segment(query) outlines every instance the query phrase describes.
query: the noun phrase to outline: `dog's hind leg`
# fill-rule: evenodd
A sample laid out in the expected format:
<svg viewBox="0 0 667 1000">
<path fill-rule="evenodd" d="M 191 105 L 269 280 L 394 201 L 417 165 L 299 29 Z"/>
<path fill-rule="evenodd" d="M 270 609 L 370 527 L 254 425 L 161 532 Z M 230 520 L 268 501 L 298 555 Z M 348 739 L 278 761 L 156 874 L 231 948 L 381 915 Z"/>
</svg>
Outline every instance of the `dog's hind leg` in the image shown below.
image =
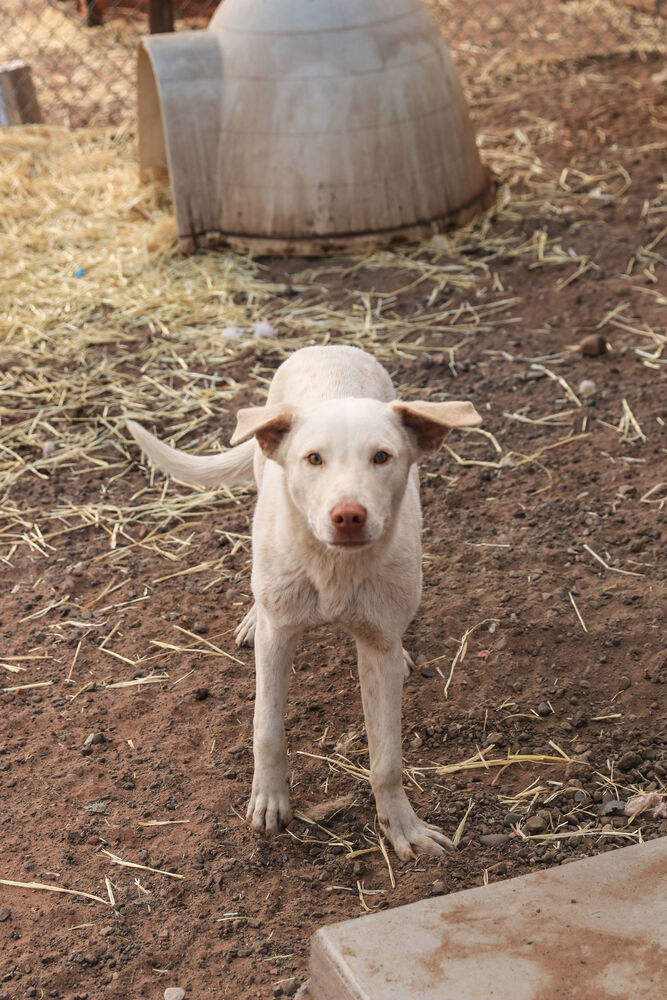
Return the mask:
<svg viewBox="0 0 667 1000">
<path fill-rule="evenodd" d="M 455 849 L 451 841 L 436 827 L 422 821 L 418 818 L 408 800 L 402 784 L 401 724 L 401 700 L 403 684 L 404 660 L 400 639 L 396 639 L 388 649 L 379 649 L 357 636 L 358 664 L 370 759 L 371 783 L 375 798 L 379 822 L 400 858 L 406 860 L 420 854 L 438 855 Z"/>
<path fill-rule="evenodd" d="M 262 608 L 256 610 L 255 650 L 256 668 L 256 690 L 253 746 L 255 766 L 251 796 L 246 817 L 255 830 L 274 834 L 291 819 L 288 791 L 288 772 L 284 717 L 290 671 L 300 631 L 282 628 L 274 624 Z"/>
<path fill-rule="evenodd" d="M 243 646 L 250 646 L 254 645 L 257 617 L 257 612 L 255 603 L 254 602 L 248 612 L 236 628 L 234 632 L 236 645 L 240 647 Z"/>
</svg>

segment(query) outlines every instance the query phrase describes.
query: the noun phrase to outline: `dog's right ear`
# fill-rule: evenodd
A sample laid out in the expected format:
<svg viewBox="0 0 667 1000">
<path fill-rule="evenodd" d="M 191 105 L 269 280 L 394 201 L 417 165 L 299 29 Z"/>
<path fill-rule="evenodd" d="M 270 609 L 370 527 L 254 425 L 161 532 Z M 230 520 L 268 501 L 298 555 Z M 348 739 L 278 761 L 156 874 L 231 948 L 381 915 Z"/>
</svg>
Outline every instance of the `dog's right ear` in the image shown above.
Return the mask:
<svg viewBox="0 0 667 1000">
<path fill-rule="evenodd" d="M 269 457 L 274 457 L 287 432 L 290 430 L 296 411 L 286 403 L 261 407 L 242 408 L 237 415 L 237 424 L 234 432 L 230 440 L 231 445 L 235 445 L 247 438 L 254 435 L 262 450 Z"/>
</svg>

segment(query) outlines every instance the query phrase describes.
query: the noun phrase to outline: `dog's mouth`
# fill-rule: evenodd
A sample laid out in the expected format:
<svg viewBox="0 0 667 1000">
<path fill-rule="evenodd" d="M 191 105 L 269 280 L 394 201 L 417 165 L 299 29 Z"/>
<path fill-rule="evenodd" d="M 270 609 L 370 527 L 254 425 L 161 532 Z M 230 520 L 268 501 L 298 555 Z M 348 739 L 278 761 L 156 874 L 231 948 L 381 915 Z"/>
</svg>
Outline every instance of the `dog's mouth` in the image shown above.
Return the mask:
<svg viewBox="0 0 667 1000">
<path fill-rule="evenodd" d="M 331 548 L 335 549 L 358 550 L 366 548 L 372 544 L 371 539 L 341 539 L 337 540 L 331 540 L 326 543 Z"/>
</svg>

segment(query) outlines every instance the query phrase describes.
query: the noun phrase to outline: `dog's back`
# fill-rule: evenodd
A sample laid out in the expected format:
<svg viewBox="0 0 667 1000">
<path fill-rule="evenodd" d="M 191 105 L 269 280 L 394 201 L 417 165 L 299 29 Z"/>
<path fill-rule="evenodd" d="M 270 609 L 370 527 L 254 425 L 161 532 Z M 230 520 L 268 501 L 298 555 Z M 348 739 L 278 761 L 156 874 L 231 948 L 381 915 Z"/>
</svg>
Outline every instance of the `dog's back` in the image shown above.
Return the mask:
<svg viewBox="0 0 667 1000">
<path fill-rule="evenodd" d="M 286 402 L 305 408 L 316 405 L 327 399 L 354 397 L 359 398 L 371 398 L 390 403 L 395 397 L 395 391 L 388 373 L 372 356 L 357 348 L 349 346 L 314 346 L 301 349 L 293 354 L 278 368 L 270 387 L 267 404 Z"/>
</svg>

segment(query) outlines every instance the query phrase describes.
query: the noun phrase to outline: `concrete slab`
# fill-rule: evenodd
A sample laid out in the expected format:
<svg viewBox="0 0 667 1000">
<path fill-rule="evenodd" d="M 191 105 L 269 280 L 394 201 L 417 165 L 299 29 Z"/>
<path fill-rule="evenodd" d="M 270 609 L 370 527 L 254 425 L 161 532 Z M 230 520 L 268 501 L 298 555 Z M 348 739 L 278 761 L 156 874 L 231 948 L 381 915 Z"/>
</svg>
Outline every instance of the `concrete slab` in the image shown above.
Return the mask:
<svg viewBox="0 0 667 1000">
<path fill-rule="evenodd" d="M 556 868 L 470 890 L 434 898 L 326 927 L 314 934 L 311 955 L 311 1000 L 628 1000 L 652 1000 L 665 993 L 667 973 L 667 841 L 666 837 Z"/>
</svg>

